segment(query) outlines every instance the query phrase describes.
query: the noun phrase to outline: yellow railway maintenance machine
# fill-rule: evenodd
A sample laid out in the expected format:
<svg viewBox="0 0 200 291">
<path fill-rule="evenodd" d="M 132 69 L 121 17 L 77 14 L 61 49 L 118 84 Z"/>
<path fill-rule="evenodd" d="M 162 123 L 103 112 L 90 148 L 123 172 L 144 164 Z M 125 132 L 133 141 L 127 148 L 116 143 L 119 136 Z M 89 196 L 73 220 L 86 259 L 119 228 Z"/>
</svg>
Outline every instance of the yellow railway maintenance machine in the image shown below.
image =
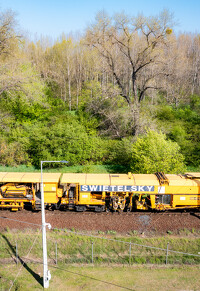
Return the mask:
<svg viewBox="0 0 200 291">
<path fill-rule="evenodd" d="M 166 174 L 160 172 L 153 174 L 134 174 L 130 173 L 126 174 L 63 174 L 60 183 L 64 194 L 61 200 L 61 207 L 68 209 L 74 209 L 77 211 L 84 211 L 88 209 L 93 209 L 96 211 L 112 210 L 113 211 L 130 211 L 135 209 L 140 210 L 153 210 L 162 211 L 170 209 L 192 208 L 196 208 L 200 206 L 200 173 L 188 173 L 184 175 Z"/>
<path fill-rule="evenodd" d="M 40 193 L 41 173 L 27 173 L 5 172 L 0 172 L 0 208 L 6 208 L 15 211 L 23 209 L 25 206 L 30 207 L 34 210 L 41 210 L 41 191 Z M 43 173 L 44 193 L 44 202 L 46 207 L 51 208 L 57 207 L 57 203 L 60 201 L 62 194 L 61 189 L 58 188 L 58 186 L 60 175 L 59 173 Z"/>
<path fill-rule="evenodd" d="M 177 209 L 196 208 L 200 207 L 200 173 L 187 173 L 183 175 L 167 174 L 166 175 L 162 172 L 158 172 L 153 175 L 143 174 L 135 174 L 133 175 L 136 185 L 144 184 L 145 182 L 149 185 L 153 185 L 153 192 L 149 193 L 143 193 L 139 195 L 135 195 L 133 199 L 135 208 L 144 210 L 151 209 L 162 211 L 172 209 Z"/>
<path fill-rule="evenodd" d="M 156 178 L 152 179 L 155 175 L 147 175 L 146 180 L 138 179 L 136 183 L 134 176 L 130 173 L 127 174 L 63 174 L 61 179 L 60 184 L 63 188 L 64 195 L 61 200 L 61 207 L 68 209 L 74 209 L 77 211 L 84 211 L 88 209 L 93 209 L 98 212 L 106 210 L 119 211 L 132 211 L 132 201 L 134 196 L 141 197 L 144 192 L 149 194 L 153 192 L 155 188 L 154 184 L 155 180 L 158 186 L 159 184 Z M 142 200 L 138 202 L 138 206 L 140 204 Z M 143 204 L 141 204 L 141 208 L 144 208 Z"/>
<path fill-rule="evenodd" d="M 44 195 L 44 201 L 46 208 L 53 209 L 61 208 L 79 211 L 83 211 L 90 209 L 99 212 L 106 210 L 117 211 L 146 210 L 153 210 L 162 211 L 170 209 L 196 208 L 200 207 L 200 173 L 187 173 L 183 175 L 167 174 L 160 172 L 153 174 L 77 174 L 43 173 Z M 7 208 L 16 211 L 28 206 L 34 210 L 41 210 L 41 195 L 40 191 L 41 173 L 18 173 L 2 172 L 0 175 L 0 208 Z"/>
</svg>

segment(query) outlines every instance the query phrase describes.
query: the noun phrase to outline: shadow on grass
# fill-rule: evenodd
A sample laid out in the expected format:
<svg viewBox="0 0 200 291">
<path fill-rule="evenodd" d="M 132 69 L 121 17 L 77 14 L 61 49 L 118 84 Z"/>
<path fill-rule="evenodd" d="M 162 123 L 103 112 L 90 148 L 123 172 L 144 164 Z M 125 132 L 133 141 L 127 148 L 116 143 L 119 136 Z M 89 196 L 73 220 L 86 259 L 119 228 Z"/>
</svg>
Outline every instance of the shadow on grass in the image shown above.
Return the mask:
<svg viewBox="0 0 200 291">
<path fill-rule="evenodd" d="M 5 235 L 1 234 L 2 237 L 6 242 L 12 253 L 15 257 L 16 259 L 16 263 L 18 259 L 19 261 L 23 266 L 34 278 L 43 288 L 43 277 L 41 277 L 30 268 L 21 257 L 20 259 L 20 256 L 16 256 L 16 252 L 15 247 L 14 248 L 8 239 Z"/>
<path fill-rule="evenodd" d="M 102 280 L 92 277 L 88 276 L 89 275 L 85 275 L 75 272 L 71 271 L 61 267 L 51 265 L 52 268 L 53 266 L 53 268 L 61 270 L 71 274 L 79 276 L 90 279 L 91 280 L 97 281 L 103 283 L 107 284 L 111 286 L 113 286 L 127 290 L 131 290 L 134 291 L 133 289 L 123 286 L 118 285 L 112 282 L 110 282 Z"/>
</svg>

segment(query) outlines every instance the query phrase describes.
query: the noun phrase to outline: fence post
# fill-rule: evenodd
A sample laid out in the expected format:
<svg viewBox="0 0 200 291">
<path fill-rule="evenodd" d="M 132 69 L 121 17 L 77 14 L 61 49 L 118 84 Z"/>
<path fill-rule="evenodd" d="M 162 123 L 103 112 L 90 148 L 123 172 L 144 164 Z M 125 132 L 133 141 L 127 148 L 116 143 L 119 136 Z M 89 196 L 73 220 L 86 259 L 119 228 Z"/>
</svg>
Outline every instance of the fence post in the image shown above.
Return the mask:
<svg viewBox="0 0 200 291">
<path fill-rule="evenodd" d="M 169 241 L 167 244 L 166 257 L 166 265 L 168 262 L 168 251 Z"/>
<path fill-rule="evenodd" d="M 129 248 L 129 266 L 131 263 L 131 243 L 130 241 Z"/>
<path fill-rule="evenodd" d="M 16 263 L 18 266 L 18 251 L 17 240 L 16 243 Z"/>
<path fill-rule="evenodd" d="M 93 240 L 92 242 L 92 265 L 93 263 Z"/>
<path fill-rule="evenodd" d="M 55 262 L 57 266 L 57 241 L 55 244 Z"/>
</svg>

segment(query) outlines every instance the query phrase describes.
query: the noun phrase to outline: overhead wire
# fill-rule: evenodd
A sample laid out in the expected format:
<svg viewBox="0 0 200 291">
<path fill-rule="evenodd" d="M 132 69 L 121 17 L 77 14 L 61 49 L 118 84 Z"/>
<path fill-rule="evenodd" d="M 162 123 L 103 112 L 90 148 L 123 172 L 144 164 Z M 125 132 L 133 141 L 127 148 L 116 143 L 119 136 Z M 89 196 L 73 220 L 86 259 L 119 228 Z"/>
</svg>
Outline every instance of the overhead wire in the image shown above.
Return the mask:
<svg viewBox="0 0 200 291">
<path fill-rule="evenodd" d="M 132 290 L 133 291 L 133 289 L 123 286 L 121 286 L 117 284 L 106 281 L 92 277 L 91 277 L 87 275 L 82 274 L 74 272 L 70 270 L 68 270 L 64 268 L 60 267 L 50 264 L 50 266 L 56 269 L 62 270 L 72 274 L 88 278 L 92 280 L 98 281 L 103 283 L 117 287 L 128 290 Z"/>
<path fill-rule="evenodd" d="M 24 221 L 16 220 L 18 219 L 13 219 L 6 217 L 0 216 L 0 219 L 5 219 L 17 222 L 21 223 L 28 224 L 36 226 L 42 227 L 42 224 L 37 224 Z"/>
<path fill-rule="evenodd" d="M 25 263 L 25 262 L 24 260 L 15 278 L 12 282 L 11 287 L 10 285 L 9 291 L 11 290 L 14 285 L 14 284 L 18 277 Z M 25 258 L 26 259 L 27 259 L 36 242 L 36 241 L 38 238 L 39 236 L 39 232 L 38 234 L 35 238 L 32 245 L 31 246 Z M 20 261 L 22 261 L 21 259 Z M 41 232 L 41 229 L 40 230 Z"/>
</svg>

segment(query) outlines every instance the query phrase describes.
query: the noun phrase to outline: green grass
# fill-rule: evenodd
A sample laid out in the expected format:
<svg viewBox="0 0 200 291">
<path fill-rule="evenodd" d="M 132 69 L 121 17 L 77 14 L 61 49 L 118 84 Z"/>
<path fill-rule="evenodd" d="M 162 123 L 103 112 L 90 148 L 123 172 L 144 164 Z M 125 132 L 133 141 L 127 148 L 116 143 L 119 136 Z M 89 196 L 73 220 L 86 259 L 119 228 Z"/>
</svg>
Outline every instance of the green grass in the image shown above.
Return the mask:
<svg viewBox="0 0 200 291">
<path fill-rule="evenodd" d="M 157 290 L 199 290 L 200 283 L 199 274 L 199 267 L 195 266 L 180 266 L 176 267 L 164 266 L 160 266 L 155 268 L 151 266 L 134 266 L 130 267 L 124 266 L 104 266 L 100 267 L 94 266 L 67 266 L 62 265 L 56 266 L 49 265 L 49 269 L 52 277 L 49 286 L 49 291 L 72 290 L 84 290 L 91 291 L 95 290 L 99 291 L 110 290 Z M 11 286 L 16 277 L 12 290 L 28 291 L 31 290 L 42 290 L 42 279 L 43 273 L 42 264 L 26 264 L 19 272 L 21 265 L 8 265 L 0 266 L 0 290 L 8 290 Z"/>
<path fill-rule="evenodd" d="M 71 233 L 65 229 L 61 230 L 47 231 L 48 262 L 52 277 L 49 289 L 54 291 L 67 290 L 145 290 L 199 290 L 200 282 L 199 276 L 200 258 L 177 254 L 169 253 L 167 266 L 165 263 L 166 255 L 166 251 L 156 250 L 135 245 L 131 249 L 131 261 L 129 255 L 129 244 L 125 244 L 117 241 L 116 240 L 157 247 L 165 249 L 169 242 L 169 249 L 197 254 L 199 251 L 200 240 L 199 231 L 193 230 L 189 232 L 184 230 L 178 235 L 167 235 L 160 237 L 143 237 L 136 234 L 122 236 L 111 230 L 106 233 L 83 233 L 84 235 L 77 234 L 74 229 Z M 43 274 L 42 257 L 42 235 L 40 230 L 32 230 L 28 229 L 23 231 L 13 230 L 8 229 L 0 233 L 0 291 L 8 290 L 14 282 L 12 290 L 28 291 L 29 290 L 42 290 L 42 278 Z M 18 254 L 21 260 L 16 265 L 16 241 L 17 245 Z M 93 241 L 94 261 L 93 265 L 91 261 L 91 251 Z M 58 263 L 56 266 L 55 248 L 57 242 Z M 28 257 L 26 256 L 32 245 L 33 247 Z M 102 239 L 102 237 L 112 239 L 111 241 Z M 20 264 L 24 261 L 24 265 Z"/>
<path fill-rule="evenodd" d="M 0 166 L 0 172 L 32 172 L 39 171 L 34 168 L 36 167 L 30 166 L 21 165 L 16 167 L 6 166 Z"/>
<path fill-rule="evenodd" d="M 44 172 L 51 172 L 72 173 L 126 173 L 130 170 L 120 165 L 86 165 L 64 166 L 60 168 L 45 168 L 45 163 L 44 165 Z M 40 172 L 40 169 L 31 166 L 19 165 L 21 166 L 14 167 L 4 166 L 0 166 L 0 172 Z M 196 167 L 187 167 L 187 172 L 200 172 L 200 166 Z"/>
<path fill-rule="evenodd" d="M 118 165 L 86 165 L 64 166 L 60 168 L 45 168 L 45 163 L 43 171 L 46 172 L 52 172 L 71 173 L 127 173 L 128 171 L 125 167 Z M 13 167 L 0 166 L 0 172 L 40 172 L 40 169 L 38 169 L 32 166 L 26 167 L 28 166 L 22 165 L 21 166 Z"/>
<path fill-rule="evenodd" d="M 195 167 L 193 166 L 188 166 L 187 168 L 187 172 L 200 172 L 200 165 Z"/>
</svg>

